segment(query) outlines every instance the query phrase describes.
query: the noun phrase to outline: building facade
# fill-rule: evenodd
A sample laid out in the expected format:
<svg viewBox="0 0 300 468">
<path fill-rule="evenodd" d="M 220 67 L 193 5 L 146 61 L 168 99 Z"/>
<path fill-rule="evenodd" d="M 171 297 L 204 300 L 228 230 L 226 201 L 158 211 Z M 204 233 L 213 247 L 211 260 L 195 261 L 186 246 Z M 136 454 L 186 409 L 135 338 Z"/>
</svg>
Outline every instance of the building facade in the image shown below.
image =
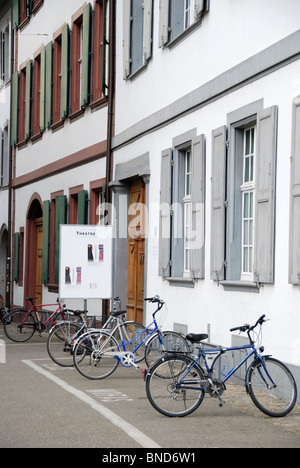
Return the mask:
<svg viewBox="0 0 300 468">
<path fill-rule="evenodd" d="M 163 328 L 186 332 L 208 332 L 210 343 L 224 346 L 243 342 L 243 337 L 230 334 L 229 329 L 244 323 L 253 323 L 264 313 L 270 320 L 263 326 L 265 353 L 273 354 L 291 366 L 299 382 L 300 376 L 299 304 L 300 284 L 300 106 L 300 3 L 296 0 L 278 1 L 246 0 L 234 3 L 229 0 L 90 0 L 34 0 L 30 1 L 12 0 L 13 55 L 10 132 L 12 162 L 11 195 L 12 304 L 24 304 L 26 296 L 36 296 L 43 302 L 54 302 L 58 294 L 59 228 L 60 224 L 98 224 L 100 214 L 97 208 L 101 202 L 112 202 L 111 219 L 114 227 L 113 296 L 120 296 L 129 318 L 144 323 L 151 321 L 151 306 L 145 306 L 144 298 L 157 294 L 166 302 L 168 314 L 162 317 Z M 89 302 L 88 310 L 97 313 L 101 304 Z M 9 226 L 9 221 L 1 219 L 1 226 Z M 1 18 L 0 30 L 7 27 Z"/>
<path fill-rule="evenodd" d="M 230 335 L 229 328 L 245 323 L 254 323 L 264 313 L 270 321 L 263 326 L 265 351 L 276 355 L 292 366 L 298 376 L 300 368 L 299 314 L 300 242 L 299 218 L 300 150 L 299 133 L 300 58 L 299 1 L 287 0 L 283 10 L 281 2 L 256 1 L 231 2 L 227 0 L 163 0 L 157 1 L 125 0 L 117 3 L 115 130 L 112 146 L 114 153 L 114 174 L 112 182 L 116 220 L 115 290 L 123 297 L 134 319 L 149 321 L 151 310 L 143 305 L 143 297 L 157 294 L 167 302 L 168 314 L 163 324 L 165 329 L 172 328 L 185 332 L 207 332 L 211 343 L 225 346 L 244 341 L 242 337 Z M 127 204 L 130 210 L 127 217 L 122 215 Z"/>
<path fill-rule="evenodd" d="M 85 2 L 81 0 L 43 0 L 30 1 L 13 0 L 14 63 L 12 77 L 12 107 L 11 140 L 13 155 L 12 178 L 13 283 L 12 304 L 26 304 L 26 297 L 37 297 L 37 303 L 54 303 L 59 294 L 59 229 L 61 224 L 97 224 L 99 220 L 99 206 L 106 194 L 108 116 L 109 100 L 108 86 L 109 72 L 108 62 L 109 24 L 109 2 L 100 0 Z M 88 304 L 89 309 L 99 312 L 101 303 Z M 83 308 L 83 304 L 78 304 L 78 308 Z"/>
<path fill-rule="evenodd" d="M 10 148 L 9 140 L 10 130 L 10 105 L 11 73 L 10 63 L 11 53 L 11 8 L 10 1 L 5 1 L 1 3 L 0 12 L 0 208 L 0 294 L 6 304 L 9 286 L 9 275 L 7 279 L 7 264 L 9 256 L 9 224 L 8 220 L 9 198 L 9 170 Z"/>
</svg>

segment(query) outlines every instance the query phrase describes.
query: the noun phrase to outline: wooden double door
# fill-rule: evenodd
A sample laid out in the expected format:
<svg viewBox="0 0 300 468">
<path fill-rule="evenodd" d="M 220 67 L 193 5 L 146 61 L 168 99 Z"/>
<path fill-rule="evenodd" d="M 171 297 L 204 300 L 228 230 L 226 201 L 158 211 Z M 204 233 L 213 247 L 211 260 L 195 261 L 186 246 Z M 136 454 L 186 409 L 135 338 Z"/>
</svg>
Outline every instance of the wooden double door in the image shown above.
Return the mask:
<svg viewBox="0 0 300 468">
<path fill-rule="evenodd" d="M 143 322 L 144 285 L 145 246 L 145 184 L 142 179 L 137 179 L 130 185 L 129 200 L 128 229 L 128 253 L 127 276 L 127 319 L 136 321 L 142 324 Z"/>
</svg>

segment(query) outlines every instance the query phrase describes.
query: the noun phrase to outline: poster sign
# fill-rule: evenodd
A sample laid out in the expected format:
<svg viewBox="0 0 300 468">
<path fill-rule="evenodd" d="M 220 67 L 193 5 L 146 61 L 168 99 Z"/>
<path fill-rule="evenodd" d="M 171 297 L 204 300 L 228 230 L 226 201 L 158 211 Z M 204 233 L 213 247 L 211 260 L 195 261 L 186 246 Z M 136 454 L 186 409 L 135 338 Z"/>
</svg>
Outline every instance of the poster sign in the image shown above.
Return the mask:
<svg viewBox="0 0 300 468">
<path fill-rule="evenodd" d="M 94 298 L 103 299 L 107 299 L 111 298 L 112 292 L 112 226 L 62 225 L 60 225 L 60 244 L 59 285 L 60 297 L 65 299 L 78 298 L 89 299 Z"/>
</svg>

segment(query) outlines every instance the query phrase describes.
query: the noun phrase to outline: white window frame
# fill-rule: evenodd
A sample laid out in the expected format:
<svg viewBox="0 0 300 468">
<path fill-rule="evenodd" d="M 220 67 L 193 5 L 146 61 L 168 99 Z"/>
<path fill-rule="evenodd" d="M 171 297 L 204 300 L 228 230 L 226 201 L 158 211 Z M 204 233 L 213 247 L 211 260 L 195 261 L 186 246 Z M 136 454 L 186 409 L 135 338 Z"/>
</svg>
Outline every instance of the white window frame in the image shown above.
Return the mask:
<svg viewBox="0 0 300 468">
<path fill-rule="evenodd" d="M 243 146 L 243 184 L 241 185 L 242 199 L 242 214 L 241 218 L 242 226 L 242 239 L 241 246 L 242 250 L 241 257 L 241 281 L 254 281 L 253 272 L 254 252 L 255 244 L 254 246 L 255 220 L 254 216 L 255 198 L 255 155 L 256 133 L 256 125 L 252 125 L 244 129 Z M 249 152 L 247 149 L 247 132 L 250 136 L 249 145 Z M 248 207 L 246 208 L 245 204 L 246 196 L 248 199 Z M 252 211 L 249 209 L 252 205 Z M 247 208 L 247 214 L 245 211 Z"/>
<path fill-rule="evenodd" d="M 185 185 L 183 201 L 184 217 L 184 263 L 183 276 L 190 276 L 190 251 L 191 247 L 190 244 L 192 229 L 192 203 L 191 192 L 192 170 L 192 154 L 191 149 L 187 149 L 184 154 L 184 185 Z"/>
</svg>

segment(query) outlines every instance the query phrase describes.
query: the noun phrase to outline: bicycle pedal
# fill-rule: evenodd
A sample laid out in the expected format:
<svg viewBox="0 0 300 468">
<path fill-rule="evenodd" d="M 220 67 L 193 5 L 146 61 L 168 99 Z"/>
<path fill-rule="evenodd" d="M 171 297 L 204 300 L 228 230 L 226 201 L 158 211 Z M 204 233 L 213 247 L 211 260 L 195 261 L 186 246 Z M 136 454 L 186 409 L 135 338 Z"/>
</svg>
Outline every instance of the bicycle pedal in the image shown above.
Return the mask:
<svg viewBox="0 0 300 468">
<path fill-rule="evenodd" d="M 142 372 L 142 377 L 145 381 L 146 379 L 147 373 L 147 369 L 142 369 L 141 374 Z"/>
<path fill-rule="evenodd" d="M 224 401 L 220 398 L 219 399 L 219 407 L 222 407 L 226 405 L 226 402 Z"/>
</svg>

